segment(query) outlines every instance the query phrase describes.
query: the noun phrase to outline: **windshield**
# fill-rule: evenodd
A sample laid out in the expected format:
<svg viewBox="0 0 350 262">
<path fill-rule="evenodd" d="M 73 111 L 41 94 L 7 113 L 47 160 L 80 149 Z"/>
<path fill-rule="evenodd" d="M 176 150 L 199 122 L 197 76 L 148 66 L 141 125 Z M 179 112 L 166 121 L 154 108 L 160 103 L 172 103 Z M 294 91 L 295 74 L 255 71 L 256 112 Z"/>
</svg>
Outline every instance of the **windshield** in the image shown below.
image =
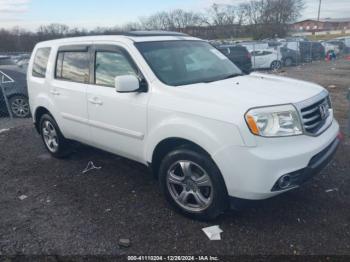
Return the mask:
<svg viewBox="0 0 350 262">
<path fill-rule="evenodd" d="M 145 42 L 135 43 L 136 46 L 159 79 L 164 83 L 168 85 L 175 86 L 192 84 L 204 82 L 211 82 L 221 80 L 243 74 L 230 60 L 219 51 L 207 42 L 199 41 L 186 41 L 171 41 Z"/>
</svg>

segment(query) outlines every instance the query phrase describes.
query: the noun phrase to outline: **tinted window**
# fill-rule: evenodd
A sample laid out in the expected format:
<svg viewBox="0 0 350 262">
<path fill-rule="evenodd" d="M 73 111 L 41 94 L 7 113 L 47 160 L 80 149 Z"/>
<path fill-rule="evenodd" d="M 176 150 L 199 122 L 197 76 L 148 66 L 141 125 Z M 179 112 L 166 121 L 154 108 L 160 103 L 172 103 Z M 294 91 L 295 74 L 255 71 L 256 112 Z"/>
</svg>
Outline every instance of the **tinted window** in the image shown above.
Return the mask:
<svg viewBox="0 0 350 262">
<path fill-rule="evenodd" d="M 107 86 L 114 87 L 114 83 L 115 77 L 123 75 L 129 75 L 131 74 L 136 75 L 135 71 L 129 61 L 122 53 L 116 52 L 102 52 L 96 52 L 95 71 L 95 84 Z"/>
<path fill-rule="evenodd" d="M 246 48 L 241 46 L 235 46 L 237 47 L 232 47 L 230 48 L 230 52 L 232 55 L 233 56 L 246 56 L 248 52 Z"/>
<path fill-rule="evenodd" d="M 35 77 L 45 78 L 48 61 L 51 49 L 52 48 L 42 48 L 38 49 L 35 55 L 33 66 L 32 75 Z"/>
<path fill-rule="evenodd" d="M 60 52 L 58 55 L 56 67 L 56 72 L 55 74 L 56 78 L 62 79 L 74 82 L 83 83 L 88 83 L 89 79 L 89 52 Z"/>
</svg>

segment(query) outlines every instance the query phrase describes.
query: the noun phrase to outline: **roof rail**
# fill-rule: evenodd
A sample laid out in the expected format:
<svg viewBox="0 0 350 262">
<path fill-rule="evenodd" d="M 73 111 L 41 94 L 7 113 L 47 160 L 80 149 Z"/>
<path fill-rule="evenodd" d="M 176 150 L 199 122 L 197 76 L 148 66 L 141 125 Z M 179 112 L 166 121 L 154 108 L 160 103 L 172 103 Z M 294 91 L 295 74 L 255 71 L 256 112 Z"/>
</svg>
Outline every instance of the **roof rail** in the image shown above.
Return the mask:
<svg viewBox="0 0 350 262">
<path fill-rule="evenodd" d="M 122 33 L 121 35 L 129 36 L 134 37 L 139 37 L 156 36 L 188 36 L 187 34 L 178 32 L 164 31 L 129 31 L 131 32 Z"/>
</svg>

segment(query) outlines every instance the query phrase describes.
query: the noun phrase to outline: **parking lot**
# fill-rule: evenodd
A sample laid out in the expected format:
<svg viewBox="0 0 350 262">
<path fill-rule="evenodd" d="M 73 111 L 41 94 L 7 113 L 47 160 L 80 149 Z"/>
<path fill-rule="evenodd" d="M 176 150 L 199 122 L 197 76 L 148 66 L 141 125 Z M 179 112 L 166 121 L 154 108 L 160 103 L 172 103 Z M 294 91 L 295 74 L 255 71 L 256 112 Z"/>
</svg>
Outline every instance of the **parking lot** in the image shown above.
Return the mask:
<svg viewBox="0 0 350 262">
<path fill-rule="evenodd" d="M 263 201 L 255 202 L 241 211 L 231 211 L 210 223 L 194 221 L 175 213 L 168 205 L 161 194 L 158 185 L 146 168 L 134 162 L 85 146 L 77 146 L 76 151 L 69 159 L 59 160 L 53 158 L 46 152 L 40 137 L 27 119 L 22 124 L 2 123 L 1 128 L 11 128 L 0 133 L 0 250 L 0 254 L 108 255 L 129 254 L 162 254 L 261 255 L 350 255 L 350 149 L 349 140 L 340 147 L 333 163 L 311 181 L 298 189 L 278 197 Z M 350 106 L 345 98 L 350 86 L 350 61 L 343 59 L 335 62 L 315 62 L 308 64 L 285 68 L 276 74 L 284 76 L 312 81 L 323 85 L 330 91 L 336 115 L 345 133 Z M 211 225 L 219 225 L 223 231 L 221 241 L 210 241 L 200 229 Z M 101 169 L 81 174 L 90 160 Z M 119 238 L 129 238 L 132 245 L 128 248 L 118 247 Z"/>
</svg>

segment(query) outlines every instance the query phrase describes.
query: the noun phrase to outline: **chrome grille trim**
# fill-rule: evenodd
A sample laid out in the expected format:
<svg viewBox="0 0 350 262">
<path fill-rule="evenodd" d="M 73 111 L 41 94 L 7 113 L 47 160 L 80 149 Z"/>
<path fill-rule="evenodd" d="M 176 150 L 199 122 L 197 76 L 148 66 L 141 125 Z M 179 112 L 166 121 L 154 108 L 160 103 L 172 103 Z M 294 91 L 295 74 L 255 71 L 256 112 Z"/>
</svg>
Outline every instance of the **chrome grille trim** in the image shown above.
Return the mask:
<svg viewBox="0 0 350 262">
<path fill-rule="evenodd" d="M 333 120 L 333 111 L 330 102 L 329 95 L 328 91 L 324 90 L 321 93 L 311 98 L 301 102 L 295 104 L 296 108 L 297 108 L 303 125 L 304 133 L 311 136 L 317 136 L 324 132 L 331 124 Z M 325 105 L 328 111 L 322 112 L 327 114 L 324 116 L 321 111 L 320 106 Z"/>
</svg>

